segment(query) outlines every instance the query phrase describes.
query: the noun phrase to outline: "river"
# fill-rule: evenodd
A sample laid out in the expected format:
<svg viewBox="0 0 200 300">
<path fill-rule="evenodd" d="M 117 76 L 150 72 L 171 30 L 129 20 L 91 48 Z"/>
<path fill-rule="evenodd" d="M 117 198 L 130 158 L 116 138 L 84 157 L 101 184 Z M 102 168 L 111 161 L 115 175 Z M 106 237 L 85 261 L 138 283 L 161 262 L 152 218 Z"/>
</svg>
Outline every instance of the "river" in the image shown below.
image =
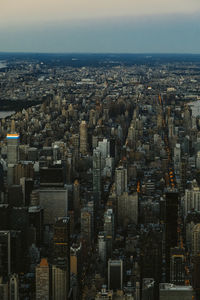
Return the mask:
<svg viewBox="0 0 200 300">
<path fill-rule="evenodd" d="M 3 68 L 5 68 L 7 66 L 6 63 L 7 62 L 1 61 L 0 62 L 0 69 Z"/>
<path fill-rule="evenodd" d="M 14 111 L 0 111 L 0 119 L 6 118 L 6 117 L 10 116 L 16 112 Z"/>
</svg>

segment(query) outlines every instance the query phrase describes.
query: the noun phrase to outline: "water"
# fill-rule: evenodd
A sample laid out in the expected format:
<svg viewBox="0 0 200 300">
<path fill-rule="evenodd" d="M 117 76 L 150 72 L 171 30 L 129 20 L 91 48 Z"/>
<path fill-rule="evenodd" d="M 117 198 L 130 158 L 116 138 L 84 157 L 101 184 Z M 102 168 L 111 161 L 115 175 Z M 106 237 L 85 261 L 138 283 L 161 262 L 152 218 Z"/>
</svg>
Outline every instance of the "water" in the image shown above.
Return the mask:
<svg viewBox="0 0 200 300">
<path fill-rule="evenodd" d="M 14 111 L 0 111 L 0 119 L 6 118 L 6 117 L 10 116 L 16 112 Z"/>
<path fill-rule="evenodd" d="M 6 67 L 6 63 L 4 61 L 0 61 L 0 69 Z"/>
</svg>

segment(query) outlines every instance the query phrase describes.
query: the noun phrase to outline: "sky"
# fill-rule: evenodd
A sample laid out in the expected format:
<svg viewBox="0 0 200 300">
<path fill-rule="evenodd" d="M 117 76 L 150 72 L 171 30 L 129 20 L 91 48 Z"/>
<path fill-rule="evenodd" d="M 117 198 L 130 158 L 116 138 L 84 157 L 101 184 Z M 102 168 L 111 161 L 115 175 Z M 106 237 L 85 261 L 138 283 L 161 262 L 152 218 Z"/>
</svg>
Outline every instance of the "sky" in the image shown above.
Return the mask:
<svg viewBox="0 0 200 300">
<path fill-rule="evenodd" d="M 0 0 L 0 51 L 43 52 L 60 52 L 67 53 L 71 52 L 116 53 L 200 53 L 200 0 Z"/>
</svg>

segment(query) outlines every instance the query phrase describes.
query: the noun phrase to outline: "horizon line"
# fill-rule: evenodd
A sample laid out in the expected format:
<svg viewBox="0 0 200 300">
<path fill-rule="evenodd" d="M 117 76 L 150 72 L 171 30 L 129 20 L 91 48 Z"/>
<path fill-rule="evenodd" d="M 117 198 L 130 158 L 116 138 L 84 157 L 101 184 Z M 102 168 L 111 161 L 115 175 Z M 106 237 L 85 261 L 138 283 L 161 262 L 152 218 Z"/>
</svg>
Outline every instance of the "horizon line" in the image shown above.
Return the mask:
<svg viewBox="0 0 200 300">
<path fill-rule="evenodd" d="M 12 50 L 10 51 L 0 51 L 0 55 L 3 54 L 42 54 L 61 55 L 78 55 L 82 54 L 87 55 L 200 55 L 200 51 L 199 53 L 187 52 L 88 52 L 90 51 L 86 52 L 59 52 L 37 51 L 16 51 Z"/>
</svg>

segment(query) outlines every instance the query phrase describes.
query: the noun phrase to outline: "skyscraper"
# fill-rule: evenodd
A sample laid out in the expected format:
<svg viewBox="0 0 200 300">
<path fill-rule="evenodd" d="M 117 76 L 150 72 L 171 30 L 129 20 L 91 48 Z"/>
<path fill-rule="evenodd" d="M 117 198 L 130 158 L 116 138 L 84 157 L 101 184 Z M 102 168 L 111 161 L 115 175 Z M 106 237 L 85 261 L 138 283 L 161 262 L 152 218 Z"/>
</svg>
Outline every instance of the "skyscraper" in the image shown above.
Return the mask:
<svg viewBox="0 0 200 300">
<path fill-rule="evenodd" d="M 54 259 L 54 266 L 52 270 L 52 274 L 53 288 L 54 291 L 59 290 L 59 289 L 64 291 L 64 294 L 55 296 L 54 300 L 63 300 L 67 299 L 70 287 L 70 247 L 69 242 L 70 244 L 69 237 L 70 225 L 70 221 L 68 217 L 67 217 L 59 219 L 55 224 L 54 227 L 54 234 L 53 239 L 54 249 L 53 253 Z"/>
<path fill-rule="evenodd" d="M 137 193 L 129 195 L 127 194 L 129 193 L 125 192 L 120 196 L 118 196 L 118 224 L 122 226 L 126 226 L 131 223 L 137 224 L 138 222 L 138 195 Z"/>
<path fill-rule="evenodd" d="M 93 154 L 93 190 L 96 194 L 98 198 L 97 201 L 97 208 L 101 197 L 101 153 L 98 149 L 94 149 Z"/>
<path fill-rule="evenodd" d="M 80 184 L 78 180 L 76 180 L 74 181 L 73 190 L 73 206 L 75 218 L 76 223 L 80 218 L 81 205 L 80 200 Z"/>
<path fill-rule="evenodd" d="M 200 188 L 197 186 L 193 185 L 193 188 L 191 190 L 187 189 L 185 190 L 184 201 L 184 207 L 185 217 L 189 211 L 193 209 L 200 211 Z"/>
<path fill-rule="evenodd" d="M 10 300 L 19 300 L 19 279 L 17 274 L 12 274 L 10 278 L 9 285 L 9 294 Z"/>
<path fill-rule="evenodd" d="M 36 268 L 36 300 L 49 300 L 49 298 L 50 292 L 49 294 L 50 289 L 49 276 L 50 275 L 48 261 L 47 263 L 47 259 L 43 258 L 42 258 L 40 263 Z"/>
<path fill-rule="evenodd" d="M 16 164 L 18 162 L 19 150 L 19 133 L 18 135 L 15 131 L 15 125 L 11 126 L 11 133 L 9 134 L 7 134 L 7 163 L 10 164 Z M 13 121 L 14 123 L 14 120 Z"/>
<path fill-rule="evenodd" d="M 11 127 L 11 133 L 9 134 L 7 134 L 7 162 L 8 166 L 7 175 L 7 181 L 8 185 L 9 185 L 13 184 L 14 176 L 14 165 L 18 163 L 19 153 L 19 134 L 15 133 L 15 129 L 14 125 L 12 126 Z"/>
<path fill-rule="evenodd" d="M 116 195 L 120 196 L 125 191 L 127 191 L 127 169 L 126 169 L 121 166 L 119 167 L 115 170 L 115 187 Z"/>
<path fill-rule="evenodd" d="M 88 244 L 90 244 L 92 240 L 92 213 L 86 208 L 81 209 L 81 236 L 84 241 Z"/>
<path fill-rule="evenodd" d="M 196 298 L 197 300 L 200 299 L 200 257 L 198 254 L 197 256 L 193 256 L 192 260 L 193 264 L 192 281 L 192 285 L 194 289 L 196 294 Z"/>
<path fill-rule="evenodd" d="M 68 298 L 69 286 L 69 279 L 66 270 L 55 265 L 52 265 L 52 299 L 57 300 L 65 300 Z"/>
<path fill-rule="evenodd" d="M 86 155 L 88 150 L 88 142 L 87 129 L 87 125 L 86 121 L 82 121 L 80 125 L 80 152 L 82 155 Z"/>
<path fill-rule="evenodd" d="M 165 250 L 166 270 L 166 279 L 168 283 L 170 279 L 170 249 L 177 246 L 178 234 L 177 235 L 178 219 L 178 199 L 179 195 L 177 191 L 175 190 L 167 190 L 166 192 L 165 217 Z"/>
<path fill-rule="evenodd" d="M 3 278 L 8 277 L 8 276 L 11 272 L 11 235 L 10 231 L 0 231 L 0 276 L 5 277 Z"/>
<path fill-rule="evenodd" d="M 170 271 L 170 282 L 177 285 L 184 285 L 185 283 L 185 262 L 184 249 L 182 248 L 174 247 L 176 248 L 171 248 L 171 252 Z"/>
<path fill-rule="evenodd" d="M 200 223 L 199 223 L 195 225 L 192 232 L 192 255 L 195 256 L 200 254 Z"/>
<path fill-rule="evenodd" d="M 116 291 L 117 290 L 122 290 L 123 284 L 123 261 L 121 260 L 113 260 L 109 259 L 108 264 L 108 289 Z"/>
</svg>

